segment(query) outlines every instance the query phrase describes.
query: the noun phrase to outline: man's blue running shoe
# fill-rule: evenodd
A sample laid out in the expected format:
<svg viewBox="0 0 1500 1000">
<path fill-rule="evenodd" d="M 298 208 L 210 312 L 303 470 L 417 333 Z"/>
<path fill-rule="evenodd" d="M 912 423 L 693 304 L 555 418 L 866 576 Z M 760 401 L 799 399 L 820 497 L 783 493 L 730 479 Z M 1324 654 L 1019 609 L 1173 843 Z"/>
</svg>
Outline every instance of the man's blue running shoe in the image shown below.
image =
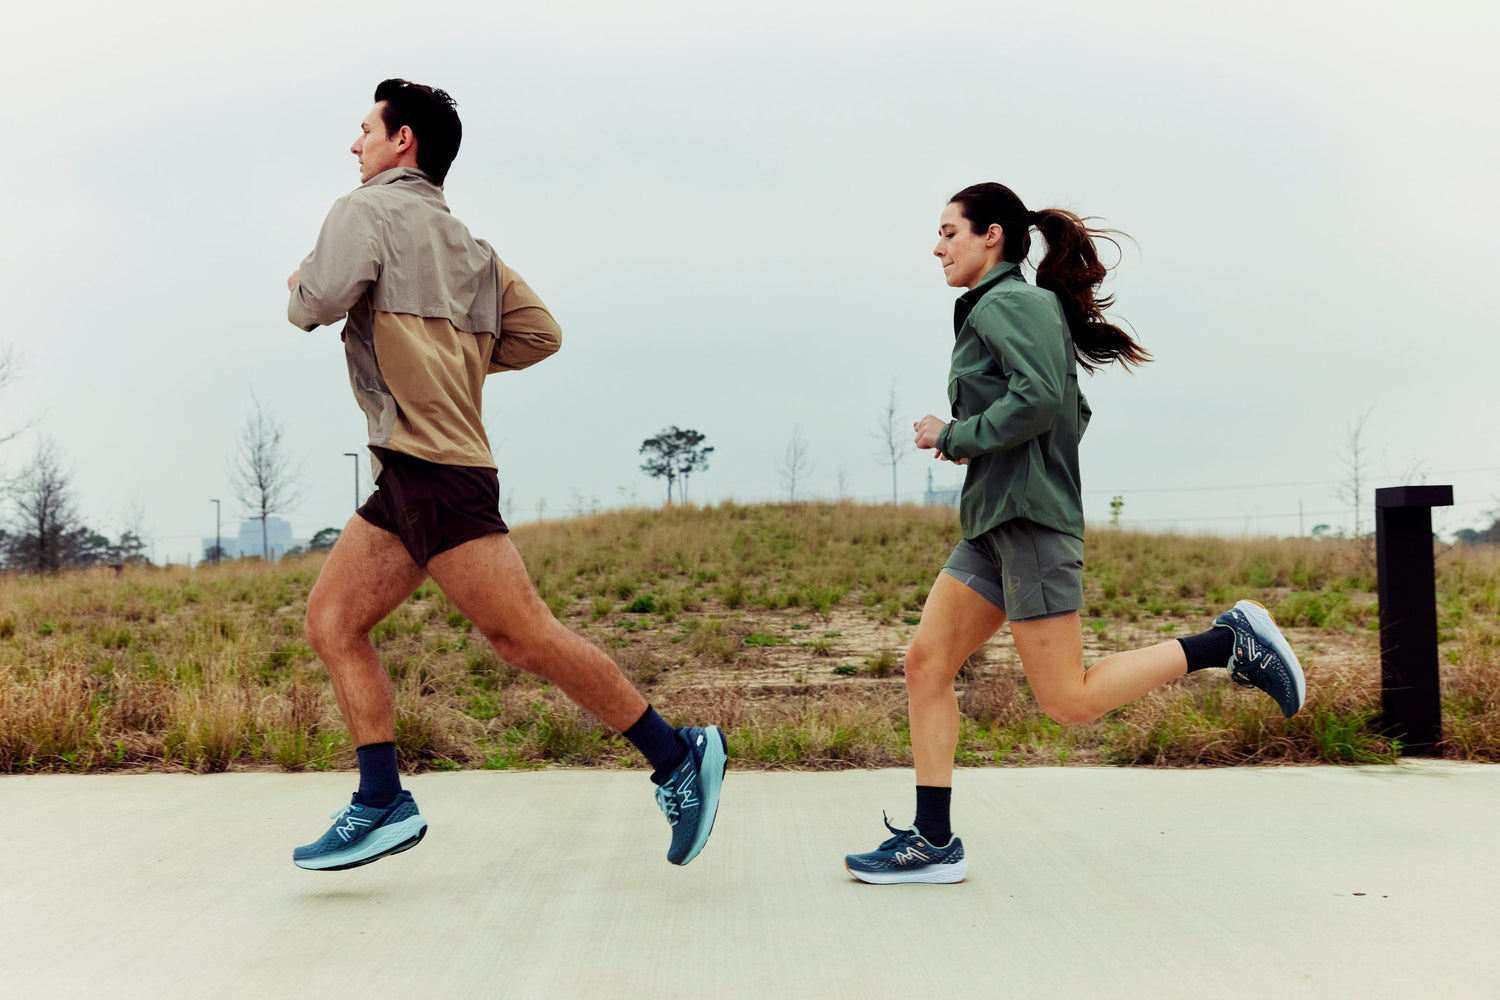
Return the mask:
<svg viewBox="0 0 1500 1000">
<path fill-rule="evenodd" d="M 1269 694 L 1277 703 L 1286 718 L 1292 717 L 1303 705 L 1305 698 L 1305 677 L 1299 662 L 1266 608 L 1255 601 L 1241 600 L 1234 607 L 1217 618 L 1213 624 L 1231 629 L 1234 635 L 1233 652 L 1228 666 L 1233 680 L 1242 686 L 1259 688 Z"/>
<path fill-rule="evenodd" d="M 883 842 L 876 851 L 845 856 L 846 869 L 860 881 L 876 884 L 913 883 L 957 883 L 967 876 L 968 866 L 961 839 L 955 835 L 951 836 L 948 844 L 940 847 L 933 845 L 914 828 L 896 829 L 883 814 L 885 825 L 894 836 Z"/>
<path fill-rule="evenodd" d="M 687 744 L 688 754 L 666 781 L 655 790 L 656 801 L 672 827 L 672 839 L 667 858 L 673 864 L 686 865 L 696 857 L 706 843 L 714 824 L 727 762 L 727 742 L 717 726 L 702 727 L 681 727 L 676 731 Z"/>
<path fill-rule="evenodd" d="M 332 815 L 335 824 L 315 843 L 293 849 L 294 864 L 304 869 L 330 871 L 342 870 L 363 865 L 412 848 L 425 836 L 427 827 L 410 792 L 403 789 L 388 807 L 378 808 L 361 803 L 356 793 L 349 806 Z"/>
</svg>

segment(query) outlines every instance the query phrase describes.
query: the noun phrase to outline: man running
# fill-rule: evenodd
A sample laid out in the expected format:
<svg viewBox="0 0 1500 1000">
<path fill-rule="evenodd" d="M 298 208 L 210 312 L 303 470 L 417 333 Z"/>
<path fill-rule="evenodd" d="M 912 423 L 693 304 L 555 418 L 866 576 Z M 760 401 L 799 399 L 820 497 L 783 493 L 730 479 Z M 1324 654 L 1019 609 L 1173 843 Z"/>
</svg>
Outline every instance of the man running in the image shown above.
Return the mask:
<svg viewBox="0 0 1500 1000">
<path fill-rule="evenodd" d="M 523 279 L 449 212 L 441 186 L 462 140 L 456 104 L 446 92 L 396 78 L 381 82 L 350 151 L 359 159 L 361 186 L 333 204 L 312 251 L 288 280 L 290 322 L 306 331 L 345 319 L 342 335 L 354 395 L 367 418 L 376 489 L 341 533 L 309 597 L 305 633 L 328 670 L 359 758 L 359 789 L 319 841 L 293 850 L 294 864 L 305 869 L 341 871 L 416 847 L 428 828 L 410 792 L 400 788 L 392 687 L 368 634 L 429 576 L 509 664 L 542 676 L 637 747 L 652 765 L 657 802 L 673 828 L 668 861 L 683 866 L 699 853 L 713 828 L 728 746 L 717 726 L 670 728 L 606 655 L 559 623 L 535 591 L 498 510 L 498 476 L 482 422 L 481 392 L 486 374 L 525 368 L 557 351 L 559 326 Z"/>
</svg>

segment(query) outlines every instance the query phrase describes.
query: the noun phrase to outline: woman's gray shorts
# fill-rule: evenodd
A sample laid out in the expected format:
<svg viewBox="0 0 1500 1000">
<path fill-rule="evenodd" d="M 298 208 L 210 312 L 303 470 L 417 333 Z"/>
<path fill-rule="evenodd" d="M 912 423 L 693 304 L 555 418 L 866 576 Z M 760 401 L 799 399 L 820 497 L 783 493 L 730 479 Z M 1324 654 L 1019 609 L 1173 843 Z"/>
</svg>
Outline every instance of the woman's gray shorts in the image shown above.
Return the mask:
<svg viewBox="0 0 1500 1000">
<path fill-rule="evenodd" d="M 1084 605 L 1082 587 L 1083 541 L 1071 535 L 1023 519 L 1005 522 L 978 538 L 961 540 L 942 569 L 1005 612 L 1011 623 L 1059 616 L 1080 610 Z"/>
</svg>

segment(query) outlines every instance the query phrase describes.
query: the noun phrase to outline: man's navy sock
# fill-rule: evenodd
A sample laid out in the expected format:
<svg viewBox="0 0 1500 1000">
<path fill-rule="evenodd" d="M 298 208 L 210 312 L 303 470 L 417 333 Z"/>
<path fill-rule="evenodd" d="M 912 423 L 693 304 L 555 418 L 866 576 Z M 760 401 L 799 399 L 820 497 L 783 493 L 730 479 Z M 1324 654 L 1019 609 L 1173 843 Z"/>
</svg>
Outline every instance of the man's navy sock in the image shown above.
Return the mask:
<svg viewBox="0 0 1500 1000">
<path fill-rule="evenodd" d="M 940 847 L 948 844 L 952 836 L 950 813 L 952 787 L 925 786 L 917 785 L 916 790 L 917 807 L 914 825 L 920 834 L 932 844 Z"/>
<path fill-rule="evenodd" d="M 1206 668 L 1226 668 L 1233 653 L 1234 643 L 1234 633 L 1228 626 L 1214 626 L 1208 631 L 1195 635 L 1176 639 L 1182 646 L 1186 655 L 1189 673 Z"/>
<path fill-rule="evenodd" d="M 377 808 L 385 808 L 395 800 L 401 789 L 396 747 L 392 741 L 358 746 L 357 751 L 360 774 L 359 798 L 361 803 Z"/>
<path fill-rule="evenodd" d="M 653 767 L 652 782 L 662 785 L 687 755 L 688 749 L 684 740 L 680 738 L 676 730 L 667 724 L 651 705 L 640 718 L 622 734 L 643 754 Z"/>
</svg>

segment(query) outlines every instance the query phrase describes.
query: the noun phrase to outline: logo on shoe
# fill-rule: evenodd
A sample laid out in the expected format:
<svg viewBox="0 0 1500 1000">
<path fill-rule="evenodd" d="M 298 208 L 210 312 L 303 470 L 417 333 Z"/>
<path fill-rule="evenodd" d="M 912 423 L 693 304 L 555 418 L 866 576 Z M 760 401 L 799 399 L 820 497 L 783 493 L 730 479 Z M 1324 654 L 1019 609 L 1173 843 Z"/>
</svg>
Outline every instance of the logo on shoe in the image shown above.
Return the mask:
<svg viewBox="0 0 1500 1000">
<path fill-rule="evenodd" d="M 1259 650 L 1256 641 L 1252 635 L 1245 635 L 1245 644 L 1246 650 L 1245 655 L 1248 660 L 1252 661 L 1259 656 Z"/>
<path fill-rule="evenodd" d="M 695 808 L 700 804 L 696 794 L 696 783 L 692 782 L 684 782 L 679 788 L 680 804 L 683 809 Z"/>
<path fill-rule="evenodd" d="M 901 865 L 906 865 L 915 862 L 927 862 L 931 857 L 914 846 L 905 850 L 897 852 L 894 857 L 895 861 Z"/>
<path fill-rule="evenodd" d="M 348 842 L 355 834 L 356 828 L 361 826 L 368 827 L 372 825 L 372 821 L 350 815 L 347 819 L 346 825 L 336 825 L 335 829 L 338 833 L 344 842 Z"/>
</svg>

